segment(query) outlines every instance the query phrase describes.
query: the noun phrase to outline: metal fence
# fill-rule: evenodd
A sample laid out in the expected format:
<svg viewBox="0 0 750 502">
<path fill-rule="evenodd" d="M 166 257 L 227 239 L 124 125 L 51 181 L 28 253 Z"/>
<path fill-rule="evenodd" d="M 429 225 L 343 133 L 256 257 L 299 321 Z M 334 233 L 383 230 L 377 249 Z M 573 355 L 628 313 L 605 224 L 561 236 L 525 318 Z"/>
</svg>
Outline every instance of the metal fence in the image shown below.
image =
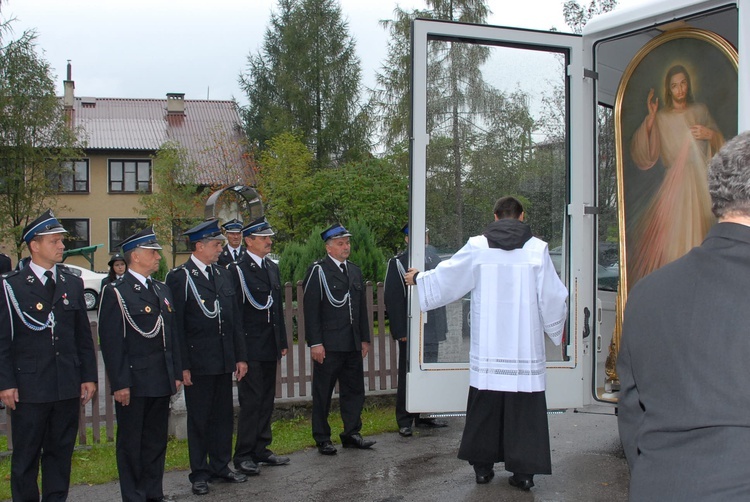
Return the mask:
<svg viewBox="0 0 750 502">
<path fill-rule="evenodd" d="M 278 366 L 276 390 L 276 400 L 291 400 L 296 399 L 311 400 L 312 370 L 310 351 L 305 342 L 302 281 L 296 284 L 296 295 L 297 301 L 293 301 L 293 285 L 286 282 L 284 290 L 284 312 L 287 331 L 288 352 Z M 368 320 L 373 327 L 370 351 L 364 361 L 365 388 L 367 393 L 394 390 L 397 385 L 397 344 L 386 331 L 382 283 L 378 283 L 374 296 L 372 283 L 368 282 L 366 286 Z M 88 444 L 87 429 L 91 429 L 91 440 L 95 443 L 114 440 L 115 425 L 114 401 L 102 361 L 98 339 L 98 329 L 97 322 L 91 322 L 92 333 L 96 350 L 99 357 L 99 380 L 98 391 L 92 400 L 81 411 L 79 426 L 79 443 L 83 445 Z M 0 421 L 0 433 L 8 436 L 8 450 L 12 449 L 9 413 L 8 409 Z"/>
</svg>

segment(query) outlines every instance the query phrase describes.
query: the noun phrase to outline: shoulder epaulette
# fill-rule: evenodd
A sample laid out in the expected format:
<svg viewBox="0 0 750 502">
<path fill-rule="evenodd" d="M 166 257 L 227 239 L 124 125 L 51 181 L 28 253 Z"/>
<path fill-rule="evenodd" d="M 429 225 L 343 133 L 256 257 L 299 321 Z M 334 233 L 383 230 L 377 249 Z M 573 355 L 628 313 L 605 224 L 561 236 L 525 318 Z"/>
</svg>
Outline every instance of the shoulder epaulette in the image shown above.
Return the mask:
<svg viewBox="0 0 750 502">
<path fill-rule="evenodd" d="M 3 279 L 11 277 L 18 274 L 18 273 L 22 271 L 18 270 L 12 270 L 1 275 L 0 277 L 4 278 Z"/>
</svg>

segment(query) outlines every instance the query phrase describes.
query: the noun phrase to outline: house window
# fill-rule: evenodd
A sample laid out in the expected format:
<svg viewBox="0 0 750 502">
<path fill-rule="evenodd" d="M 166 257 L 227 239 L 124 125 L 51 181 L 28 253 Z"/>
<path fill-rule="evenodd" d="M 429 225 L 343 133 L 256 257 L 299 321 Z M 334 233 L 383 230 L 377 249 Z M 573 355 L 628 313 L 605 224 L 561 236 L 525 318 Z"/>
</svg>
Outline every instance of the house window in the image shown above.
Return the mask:
<svg viewBox="0 0 750 502">
<path fill-rule="evenodd" d="M 151 193 L 151 160 L 109 160 L 109 191 L 115 193 L 135 193 L 140 192 Z"/>
<path fill-rule="evenodd" d="M 51 180 L 52 184 L 61 193 L 89 193 L 89 161 L 86 159 L 69 162 L 63 162 L 61 165 L 62 168 L 60 172 L 55 174 Z"/>
<path fill-rule="evenodd" d="M 62 225 L 68 232 L 63 240 L 66 250 L 75 249 L 90 246 L 90 242 L 89 219 L 60 218 L 59 220 Z"/>
<path fill-rule="evenodd" d="M 147 219 L 135 218 L 131 218 L 113 219 L 115 218 L 109 220 L 109 246 L 110 252 L 114 252 L 119 246 L 122 241 L 127 238 L 146 227 L 147 223 Z"/>
</svg>

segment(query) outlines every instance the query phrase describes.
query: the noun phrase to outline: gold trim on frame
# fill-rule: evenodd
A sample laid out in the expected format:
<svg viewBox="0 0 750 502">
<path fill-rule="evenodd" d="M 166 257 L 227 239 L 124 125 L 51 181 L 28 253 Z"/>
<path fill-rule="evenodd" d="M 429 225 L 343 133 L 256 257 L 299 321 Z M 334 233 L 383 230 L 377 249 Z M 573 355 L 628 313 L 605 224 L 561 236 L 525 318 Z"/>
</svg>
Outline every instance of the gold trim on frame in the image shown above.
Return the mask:
<svg viewBox="0 0 750 502">
<path fill-rule="evenodd" d="M 716 47 L 733 65 L 738 72 L 738 52 L 729 42 L 716 33 L 696 28 L 678 28 L 664 33 L 656 37 L 642 47 L 629 63 L 621 78 L 618 88 L 615 101 L 615 136 L 618 214 L 619 236 L 619 261 L 620 281 L 617 299 L 617 306 L 615 327 L 610 348 L 610 355 L 607 360 L 606 371 L 608 380 L 617 381 L 615 365 L 617 354 L 619 350 L 623 316 L 629 290 L 627 273 L 627 249 L 625 221 L 624 153 L 626 149 L 623 141 L 622 122 L 622 105 L 625 93 L 632 75 L 644 59 L 648 55 L 656 48 L 664 44 L 675 40 L 689 38 L 701 40 Z"/>
</svg>

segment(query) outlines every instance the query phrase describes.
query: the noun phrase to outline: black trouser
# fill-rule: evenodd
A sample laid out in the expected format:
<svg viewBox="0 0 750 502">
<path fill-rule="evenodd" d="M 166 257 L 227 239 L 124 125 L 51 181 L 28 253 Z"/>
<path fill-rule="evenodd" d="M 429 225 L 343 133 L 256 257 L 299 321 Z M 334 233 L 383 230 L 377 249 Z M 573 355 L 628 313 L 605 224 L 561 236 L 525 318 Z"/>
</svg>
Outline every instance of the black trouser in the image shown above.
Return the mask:
<svg viewBox="0 0 750 502">
<path fill-rule="evenodd" d="M 222 476 L 228 474 L 228 464 L 231 458 L 233 422 L 232 373 L 216 375 L 199 375 L 191 374 L 192 385 L 184 387 L 187 412 L 187 431 L 191 472 L 188 479 L 192 482 L 207 481 L 214 476 Z"/>
<path fill-rule="evenodd" d="M 235 466 L 239 466 L 242 461 L 251 460 L 257 463 L 266 460 L 273 452 L 268 448 L 272 442 L 271 423 L 274 405 L 277 370 L 277 361 L 248 361 L 248 371 L 244 378 L 238 383 L 238 395 L 240 406 L 236 444 L 233 458 Z"/>
<path fill-rule="evenodd" d="M 44 501 L 66 501 L 70 482 L 71 462 L 79 421 L 80 399 L 76 398 L 46 403 L 16 403 L 16 409 L 11 412 L 12 437 L 14 446 L 11 462 L 11 489 L 13 500 L 32 501 L 39 501 L 39 491 L 37 480 L 41 457 L 42 481 L 42 497 Z"/>
<path fill-rule="evenodd" d="M 312 429 L 313 437 L 317 443 L 330 440 L 331 429 L 328 421 L 333 391 L 338 380 L 340 392 L 339 401 L 344 430 L 343 435 L 352 435 L 360 432 L 362 426 L 361 419 L 361 413 L 364 402 L 364 391 L 363 364 L 361 350 L 341 352 L 326 351 L 324 363 L 313 362 L 313 398 Z"/>
<path fill-rule="evenodd" d="M 407 342 L 398 340 L 398 347 L 399 352 L 398 361 L 398 379 L 396 409 L 396 418 L 399 428 L 407 427 L 411 427 L 419 415 L 417 414 L 408 413 L 406 409 L 406 397 L 407 353 Z"/>
<path fill-rule="evenodd" d="M 123 502 L 142 502 L 148 499 L 158 499 L 164 496 L 162 486 L 168 435 L 168 425 L 170 396 L 158 397 L 131 397 L 129 406 L 123 406 L 119 403 L 115 404 L 117 423 L 116 454 L 118 471 Z"/>
<path fill-rule="evenodd" d="M 473 465 L 482 467 L 497 462 L 504 462 L 506 470 L 514 473 L 535 474 L 551 474 L 551 461 L 545 392 L 531 392 L 533 393 L 480 390 L 470 386 L 465 427 L 457 458 L 469 461 Z"/>
</svg>

